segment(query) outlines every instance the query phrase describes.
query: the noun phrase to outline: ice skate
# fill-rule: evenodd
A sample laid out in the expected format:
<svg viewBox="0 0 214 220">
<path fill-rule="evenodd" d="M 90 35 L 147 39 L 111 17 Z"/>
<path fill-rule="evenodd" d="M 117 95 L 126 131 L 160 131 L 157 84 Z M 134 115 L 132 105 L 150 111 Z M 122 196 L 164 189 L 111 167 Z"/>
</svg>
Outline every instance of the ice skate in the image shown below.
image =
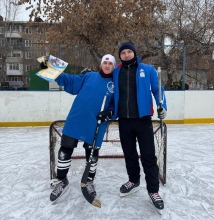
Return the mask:
<svg viewBox="0 0 214 220">
<path fill-rule="evenodd" d="M 152 204 L 155 207 L 159 214 L 162 214 L 162 212 L 164 208 L 164 203 L 162 199 L 161 198 L 158 193 L 148 193 L 149 195 L 150 200 Z"/>
<path fill-rule="evenodd" d="M 68 181 L 67 177 L 61 180 L 57 180 L 59 179 L 54 180 L 52 186 L 56 185 L 55 186 L 54 189 L 50 195 L 50 200 L 53 204 L 54 203 L 57 201 L 59 197 L 65 193 L 68 188 L 69 181 Z"/>
<path fill-rule="evenodd" d="M 120 189 L 120 195 L 121 197 L 126 196 L 135 192 L 139 190 L 140 189 L 139 185 L 140 187 L 140 182 L 136 183 L 135 183 L 128 181 L 128 182 L 122 185 Z"/>
</svg>

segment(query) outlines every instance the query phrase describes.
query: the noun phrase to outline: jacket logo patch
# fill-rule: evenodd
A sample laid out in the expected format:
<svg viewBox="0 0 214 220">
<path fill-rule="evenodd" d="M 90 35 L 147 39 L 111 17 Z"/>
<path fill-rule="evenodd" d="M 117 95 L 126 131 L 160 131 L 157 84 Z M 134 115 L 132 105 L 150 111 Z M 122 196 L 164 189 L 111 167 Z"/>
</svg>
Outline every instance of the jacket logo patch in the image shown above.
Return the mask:
<svg viewBox="0 0 214 220">
<path fill-rule="evenodd" d="M 145 77 L 145 73 L 143 69 L 140 69 L 140 77 Z"/>
<path fill-rule="evenodd" d="M 108 82 L 107 86 L 108 90 L 110 93 L 114 93 L 114 84 L 111 80 L 110 82 Z"/>
</svg>

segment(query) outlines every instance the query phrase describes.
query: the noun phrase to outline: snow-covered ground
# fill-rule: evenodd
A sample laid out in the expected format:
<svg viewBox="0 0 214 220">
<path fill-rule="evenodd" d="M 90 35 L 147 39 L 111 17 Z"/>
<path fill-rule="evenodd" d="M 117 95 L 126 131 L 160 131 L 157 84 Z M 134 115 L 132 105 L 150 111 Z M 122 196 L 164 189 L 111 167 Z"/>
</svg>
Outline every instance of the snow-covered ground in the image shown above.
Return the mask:
<svg viewBox="0 0 214 220">
<path fill-rule="evenodd" d="M 164 200 L 165 206 L 162 216 L 158 214 L 150 203 L 147 195 L 143 171 L 141 178 L 141 189 L 136 193 L 126 197 L 121 198 L 119 195 L 119 189 L 121 185 L 127 181 L 126 170 L 124 164 L 124 159 L 100 159 L 99 162 L 96 183 L 96 188 L 98 196 L 102 203 L 102 207 L 98 208 L 88 203 L 84 198 L 81 191 L 80 182 L 85 165 L 84 159 L 77 159 L 72 161 L 72 165 L 69 174 L 70 188 L 58 201 L 55 205 L 50 204 L 49 197 L 51 191 L 49 183 L 50 178 L 49 169 L 49 127 L 0 128 L 0 220 L 84 220 L 88 219 L 93 220 L 135 220 L 139 219 L 154 220 L 160 219 L 169 220 L 209 220 L 214 219 L 214 147 L 214 124 L 208 124 L 206 125 L 167 125 L 168 129 L 167 176 L 167 184 L 164 186 L 160 185 L 160 194 Z"/>
</svg>

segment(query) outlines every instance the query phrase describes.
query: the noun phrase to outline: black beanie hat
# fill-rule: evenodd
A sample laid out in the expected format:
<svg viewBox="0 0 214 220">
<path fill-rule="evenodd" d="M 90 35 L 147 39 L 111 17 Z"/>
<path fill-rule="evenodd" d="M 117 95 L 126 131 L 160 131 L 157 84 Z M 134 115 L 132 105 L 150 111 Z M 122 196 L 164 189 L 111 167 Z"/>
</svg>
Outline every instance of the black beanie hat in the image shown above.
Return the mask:
<svg viewBox="0 0 214 220">
<path fill-rule="evenodd" d="M 136 51 L 134 47 L 134 44 L 131 42 L 125 42 L 121 44 L 118 52 L 119 56 L 119 57 L 121 60 L 120 55 L 122 51 L 122 50 L 127 49 L 129 49 L 133 51 L 134 53 L 134 57 L 136 57 Z"/>
</svg>

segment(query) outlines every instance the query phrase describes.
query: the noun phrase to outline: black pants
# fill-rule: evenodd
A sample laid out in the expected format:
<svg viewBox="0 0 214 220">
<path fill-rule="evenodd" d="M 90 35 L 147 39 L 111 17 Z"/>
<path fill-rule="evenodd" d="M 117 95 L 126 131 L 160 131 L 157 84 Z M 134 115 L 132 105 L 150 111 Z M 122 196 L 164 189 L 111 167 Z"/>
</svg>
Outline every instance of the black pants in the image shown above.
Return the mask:
<svg viewBox="0 0 214 220">
<path fill-rule="evenodd" d="M 157 159 L 155 155 L 155 150 L 153 130 L 152 123 L 151 119 L 139 119 L 123 118 L 119 118 L 119 130 L 122 147 L 124 154 L 127 172 L 129 177 L 129 181 L 136 183 L 140 180 L 140 172 L 139 159 L 136 146 L 136 139 L 138 140 L 141 157 L 141 161 L 145 175 L 145 179 L 147 184 L 147 188 L 148 192 L 158 192 L 159 188 L 159 182 L 158 175 L 159 169 L 157 165 Z"/>
<path fill-rule="evenodd" d="M 58 152 L 57 174 L 57 178 L 62 179 L 66 177 L 69 170 L 70 164 L 71 166 L 71 157 L 75 148 L 77 147 L 78 141 L 78 140 L 63 134 L 61 140 L 61 146 Z M 93 156 L 90 169 L 89 171 L 88 180 L 94 180 L 96 173 L 97 166 L 99 154 L 99 150 L 97 149 L 95 149 L 93 153 Z M 85 148 L 85 152 L 86 160 L 88 163 L 91 152 L 90 145 L 85 142 L 84 141 L 83 147 Z"/>
</svg>

